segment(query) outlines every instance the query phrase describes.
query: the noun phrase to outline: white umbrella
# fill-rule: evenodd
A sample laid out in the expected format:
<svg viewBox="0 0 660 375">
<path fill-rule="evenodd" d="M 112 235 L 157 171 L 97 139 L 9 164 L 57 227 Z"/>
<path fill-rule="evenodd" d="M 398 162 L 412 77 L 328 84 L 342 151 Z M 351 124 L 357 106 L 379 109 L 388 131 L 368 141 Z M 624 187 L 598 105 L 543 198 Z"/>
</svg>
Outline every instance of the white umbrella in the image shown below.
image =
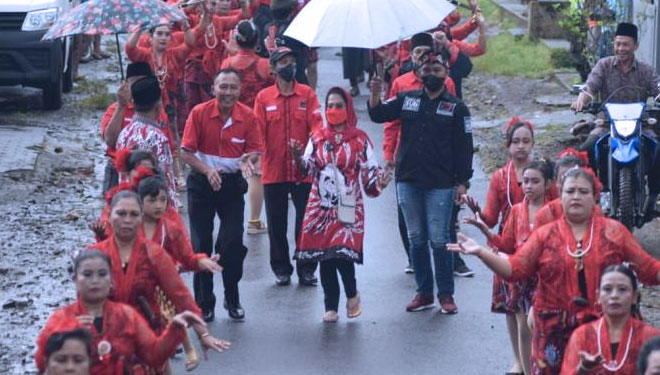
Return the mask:
<svg viewBox="0 0 660 375">
<path fill-rule="evenodd" d="M 436 27 L 455 7 L 448 0 L 313 0 L 303 8 L 283 34 L 297 40 L 311 47 L 356 47 L 373 49 Z"/>
</svg>

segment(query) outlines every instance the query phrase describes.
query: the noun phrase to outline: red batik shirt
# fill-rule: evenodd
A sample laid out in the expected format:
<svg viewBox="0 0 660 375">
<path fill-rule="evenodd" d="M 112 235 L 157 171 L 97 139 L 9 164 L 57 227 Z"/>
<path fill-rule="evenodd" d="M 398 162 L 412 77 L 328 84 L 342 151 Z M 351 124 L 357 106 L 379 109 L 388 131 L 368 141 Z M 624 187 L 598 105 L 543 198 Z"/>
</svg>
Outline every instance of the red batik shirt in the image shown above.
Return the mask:
<svg viewBox="0 0 660 375">
<path fill-rule="evenodd" d="M 186 335 L 186 330 L 176 325 L 170 324 L 160 336 L 156 336 L 144 318 L 132 307 L 123 303 L 105 301 L 103 308 L 102 332 L 97 331 L 94 325 L 87 327 L 92 334 L 91 351 L 90 375 L 124 375 L 143 374 L 147 373 L 148 367 L 159 368 L 165 363 L 183 341 Z M 40 373 L 45 373 L 46 361 L 45 354 L 47 341 L 51 335 L 63 331 L 58 327 L 67 326 L 76 326 L 81 327 L 77 320 L 78 316 L 89 314 L 81 301 L 77 302 L 57 310 L 51 315 L 39 336 L 37 340 L 37 350 L 35 356 L 36 365 Z M 104 355 L 98 352 L 99 344 L 104 341 L 110 344 L 110 352 Z"/>
<path fill-rule="evenodd" d="M 193 299 L 187 287 L 179 275 L 172 259 L 163 248 L 153 241 L 147 240 L 140 236 L 136 238 L 126 271 L 123 270 L 114 236 L 106 240 L 91 246 L 90 249 L 97 249 L 107 254 L 112 262 L 112 278 L 114 287 L 109 297 L 113 301 L 127 303 L 139 311 L 145 316 L 148 314 L 141 305 L 141 301 L 144 300 L 155 318 L 150 322 L 153 328 L 158 332 L 164 327 L 160 309 L 156 297 L 156 287 L 160 287 L 164 294 L 173 304 L 177 312 L 188 310 L 201 316 L 201 311 Z"/>
<path fill-rule="evenodd" d="M 172 202 L 178 203 L 173 168 L 173 156 L 169 141 L 164 132 L 164 128 L 169 128 L 169 126 L 137 114 L 132 117 L 131 123 L 120 132 L 116 146 L 117 149 L 125 148 L 142 150 L 151 152 L 156 159 L 159 167 L 163 172 L 169 187 L 169 197 Z"/>
<path fill-rule="evenodd" d="M 363 263 L 364 211 L 362 188 L 368 196 L 375 197 L 381 194 L 376 182 L 380 171 L 371 143 L 366 133 L 357 130 L 355 135 L 347 140 L 342 134 L 335 140 L 329 140 L 320 134 L 315 134 L 306 147 L 304 158 L 308 171 L 314 178 L 303 221 L 302 228 L 296 252 L 294 257 L 300 261 L 319 261 L 335 258 L 344 259 L 359 263 Z M 343 224 L 338 219 L 339 195 L 343 192 L 352 195 L 356 200 L 356 219 L 354 224 Z"/>
<path fill-rule="evenodd" d="M 602 354 L 604 362 L 610 369 L 605 368 L 602 363 L 588 373 L 594 375 L 637 375 L 637 359 L 642 347 L 646 342 L 660 334 L 658 329 L 632 317 L 628 318 L 620 338 L 615 359 L 612 353 L 607 320 L 604 317 L 596 321 L 578 327 L 572 334 L 566 349 L 560 375 L 577 375 L 580 362 L 579 352 L 583 351 L 592 355 Z M 601 350 L 599 353 L 599 343 L 598 336 L 600 326 L 600 346 Z M 617 368 L 622 363 L 624 364 L 616 371 L 610 371 Z"/>
</svg>

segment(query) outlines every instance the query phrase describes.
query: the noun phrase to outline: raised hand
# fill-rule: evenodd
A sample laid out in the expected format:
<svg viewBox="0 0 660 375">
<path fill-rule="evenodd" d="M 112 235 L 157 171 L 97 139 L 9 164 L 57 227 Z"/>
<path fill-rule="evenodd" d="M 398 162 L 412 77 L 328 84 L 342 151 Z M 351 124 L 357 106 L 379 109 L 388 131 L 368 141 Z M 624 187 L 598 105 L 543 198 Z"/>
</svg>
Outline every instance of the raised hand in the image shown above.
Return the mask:
<svg viewBox="0 0 660 375">
<path fill-rule="evenodd" d="M 458 243 L 453 243 L 447 244 L 447 250 L 457 252 L 468 255 L 473 255 L 478 256 L 484 249 L 477 242 L 461 233 L 458 233 Z"/>
<path fill-rule="evenodd" d="M 589 371 L 594 369 L 603 362 L 603 358 L 601 354 L 597 354 L 593 355 L 588 353 L 584 351 L 580 351 L 578 354 L 580 359 L 580 364 L 579 366 L 580 370 Z"/>
</svg>

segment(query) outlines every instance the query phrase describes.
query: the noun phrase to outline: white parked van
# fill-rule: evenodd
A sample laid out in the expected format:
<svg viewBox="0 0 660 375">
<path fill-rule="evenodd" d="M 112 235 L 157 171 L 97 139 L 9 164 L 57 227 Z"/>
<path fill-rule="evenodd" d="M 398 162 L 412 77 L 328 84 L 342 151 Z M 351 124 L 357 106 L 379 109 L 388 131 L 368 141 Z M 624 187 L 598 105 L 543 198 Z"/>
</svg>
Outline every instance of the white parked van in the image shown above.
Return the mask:
<svg viewBox="0 0 660 375">
<path fill-rule="evenodd" d="M 72 7 L 73 2 L 69 0 L 0 0 L 0 86 L 19 85 L 43 88 L 43 102 L 46 109 L 59 109 L 62 104 L 62 92 L 69 92 L 72 87 L 72 73 L 71 64 L 73 48 L 72 37 L 50 41 L 41 41 L 42 36 L 52 24 Z"/>
</svg>

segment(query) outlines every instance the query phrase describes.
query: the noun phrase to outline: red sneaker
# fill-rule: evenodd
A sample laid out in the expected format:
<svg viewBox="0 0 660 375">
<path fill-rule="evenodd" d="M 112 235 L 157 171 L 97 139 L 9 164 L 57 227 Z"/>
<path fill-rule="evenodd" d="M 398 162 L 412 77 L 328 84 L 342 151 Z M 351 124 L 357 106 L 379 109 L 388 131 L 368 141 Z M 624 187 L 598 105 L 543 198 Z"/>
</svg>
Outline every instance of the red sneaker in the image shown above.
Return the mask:
<svg viewBox="0 0 660 375">
<path fill-rule="evenodd" d="M 425 295 L 418 293 L 406 307 L 406 311 L 412 312 L 425 310 L 430 309 L 434 307 L 434 300 L 432 296 Z"/>
<path fill-rule="evenodd" d="M 441 310 L 442 313 L 449 314 L 455 314 L 458 312 L 458 308 L 454 301 L 453 297 L 451 296 L 439 296 L 438 298 Z"/>
</svg>

